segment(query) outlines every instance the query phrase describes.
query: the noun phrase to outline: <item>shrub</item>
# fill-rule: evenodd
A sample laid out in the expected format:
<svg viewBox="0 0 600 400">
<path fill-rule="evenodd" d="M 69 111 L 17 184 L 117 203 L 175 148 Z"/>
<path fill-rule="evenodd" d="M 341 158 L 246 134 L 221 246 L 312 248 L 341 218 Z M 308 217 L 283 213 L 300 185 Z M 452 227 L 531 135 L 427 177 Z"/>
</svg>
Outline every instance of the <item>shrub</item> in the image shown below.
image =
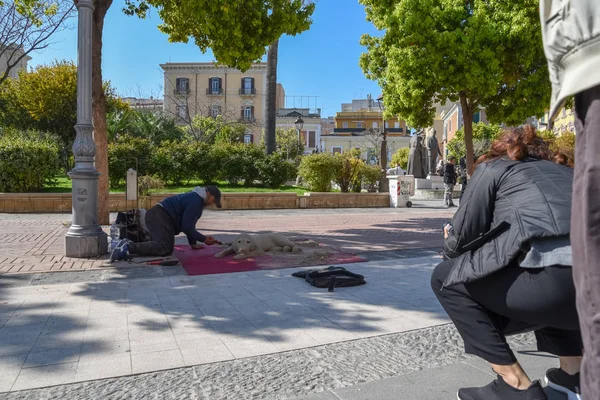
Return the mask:
<svg viewBox="0 0 600 400">
<path fill-rule="evenodd" d="M 340 188 L 341 192 L 346 193 L 351 190 L 360 192 L 361 188 L 361 178 L 359 173 L 364 165 L 364 161 L 359 158 L 360 153 L 357 149 L 353 151 L 348 151 L 342 154 L 333 154 L 334 164 L 334 173 L 333 180 Z"/>
<path fill-rule="evenodd" d="M 185 181 L 188 181 L 193 178 L 194 172 L 192 168 L 191 155 L 191 145 L 185 142 L 165 141 L 158 147 L 154 148 L 151 158 L 150 169 L 157 177 L 166 182 L 175 184 L 179 184 Z"/>
<path fill-rule="evenodd" d="M 407 170 L 408 166 L 409 153 L 410 149 L 407 147 L 403 148 L 401 148 L 397 150 L 397 151 L 392 157 L 390 164 L 391 167 L 394 168 L 398 166 L 404 170 Z"/>
<path fill-rule="evenodd" d="M 138 191 L 139 195 L 144 196 L 148 196 L 151 190 L 162 190 L 165 186 L 163 181 L 159 178 L 152 176 L 146 175 L 138 178 Z"/>
<path fill-rule="evenodd" d="M 369 192 L 376 192 L 377 188 L 377 184 L 380 179 L 382 179 L 382 174 L 380 166 L 376 165 L 370 165 L 364 164 L 360 172 L 360 175 L 362 184 L 367 185 Z"/>
<path fill-rule="evenodd" d="M 575 159 L 575 152 L 576 136 L 574 132 L 564 132 L 554 140 L 550 147 L 553 152 L 557 153 L 561 153 L 568 157 L 571 165 L 574 165 Z"/>
<path fill-rule="evenodd" d="M 219 166 L 216 158 L 216 154 L 210 145 L 202 142 L 190 142 L 188 145 L 189 156 L 187 160 L 187 165 L 186 169 L 191 176 L 203 181 L 204 184 L 211 184 L 216 182 L 219 176 Z"/>
<path fill-rule="evenodd" d="M 0 192 L 30 192 L 38 190 L 48 183 L 56 176 L 59 171 L 59 151 L 57 145 L 46 140 L 12 136 L 0 137 Z"/>
<path fill-rule="evenodd" d="M 236 143 L 234 144 L 224 144 L 214 145 L 212 149 L 213 159 L 218 167 L 219 171 L 219 177 L 233 185 L 237 185 L 243 181 L 246 186 L 250 186 L 259 176 L 258 164 L 265 156 L 263 151 L 259 146 Z"/>
<path fill-rule="evenodd" d="M 147 139 L 131 137 L 132 136 L 121 136 L 117 142 L 108 144 L 108 154 L 109 180 L 112 187 L 117 186 L 125 179 L 128 168 L 136 168 L 136 159 L 138 176 L 146 175 L 148 171 L 148 166 L 152 148 L 151 142 Z"/>
<path fill-rule="evenodd" d="M 327 192 L 331 190 L 331 181 L 334 179 L 336 167 L 336 160 L 333 154 L 326 153 L 319 153 L 306 156 L 303 157 L 300 164 L 299 171 L 300 176 L 305 180 L 312 191 L 321 192 Z"/>
<path fill-rule="evenodd" d="M 285 155 L 278 153 L 273 153 L 273 154 L 266 156 L 258 162 L 259 178 L 263 185 L 270 188 L 278 188 L 287 182 L 294 179 L 297 175 L 297 168 L 293 162 L 284 159 Z"/>
</svg>

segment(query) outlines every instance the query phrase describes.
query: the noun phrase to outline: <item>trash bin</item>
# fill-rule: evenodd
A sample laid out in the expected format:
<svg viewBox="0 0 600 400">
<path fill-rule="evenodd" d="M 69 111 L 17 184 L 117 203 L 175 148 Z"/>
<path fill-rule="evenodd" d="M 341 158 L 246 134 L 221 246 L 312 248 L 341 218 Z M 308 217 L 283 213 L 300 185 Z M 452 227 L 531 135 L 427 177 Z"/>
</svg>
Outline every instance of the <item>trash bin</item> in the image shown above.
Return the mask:
<svg viewBox="0 0 600 400">
<path fill-rule="evenodd" d="M 395 208 L 412 207 L 412 203 L 409 197 L 414 195 L 414 176 L 410 175 L 406 175 L 404 176 L 388 176 L 389 182 L 390 204 L 391 207 Z"/>
</svg>

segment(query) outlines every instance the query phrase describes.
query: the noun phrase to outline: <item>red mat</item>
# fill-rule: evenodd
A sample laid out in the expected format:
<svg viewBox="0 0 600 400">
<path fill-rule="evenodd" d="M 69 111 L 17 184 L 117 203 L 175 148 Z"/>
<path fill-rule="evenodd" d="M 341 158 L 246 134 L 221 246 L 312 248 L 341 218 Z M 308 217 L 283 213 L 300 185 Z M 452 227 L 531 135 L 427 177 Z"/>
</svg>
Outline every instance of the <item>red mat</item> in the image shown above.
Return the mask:
<svg viewBox="0 0 600 400">
<path fill-rule="evenodd" d="M 251 271 L 260 269 L 254 259 L 234 260 L 232 256 L 221 258 L 216 258 L 212 256 L 222 249 L 220 246 L 207 246 L 203 249 L 195 250 L 187 245 L 176 245 L 174 253 L 181 263 L 183 267 L 189 275 L 198 275 L 228 273 Z"/>
<path fill-rule="evenodd" d="M 359 256 L 321 245 L 315 244 L 313 248 L 303 247 L 303 252 L 299 254 L 285 253 L 281 252 L 243 260 L 234 260 L 232 255 L 222 258 L 213 258 L 215 254 L 224 248 L 216 245 L 193 251 L 189 245 L 176 245 L 174 254 L 181 263 L 188 275 L 197 275 L 214 274 L 276 269 L 296 267 L 304 267 L 354 263 L 367 261 Z"/>
</svg>

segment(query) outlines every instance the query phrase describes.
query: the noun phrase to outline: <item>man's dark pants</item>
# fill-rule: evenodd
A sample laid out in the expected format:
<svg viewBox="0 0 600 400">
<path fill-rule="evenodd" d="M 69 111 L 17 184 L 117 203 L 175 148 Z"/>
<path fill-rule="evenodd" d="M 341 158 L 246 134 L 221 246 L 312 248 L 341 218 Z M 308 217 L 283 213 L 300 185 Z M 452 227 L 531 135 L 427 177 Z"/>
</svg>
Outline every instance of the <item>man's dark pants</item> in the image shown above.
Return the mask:
<svg viewBox="0 0 600 400">
<path fill-rule="evenodd" d="M 573 268 L 574 280 L 577 292 L 577 304 L 584 346 L 584 359 L 582 369 L 582 399 L 600 399 L 600 85 L 575 95 L 575 104 L 576 152 L 572 212 L 571 241 L 573 249 Z"/>
<path fill-rule="evenodd" d="M 151 241 L 140 243 L 135 243 L 131 245 L 130 250 L 132 254 L 140 256 L 166 256 L 171 254 L 174 249 L 174 240 L 176 233 L 174 228 L 174 224 L 171 218 L 163 208 L 159 205 L 154 205 L 146 214 L 145 220 L 149 232 L 151 236 Z"/>
</svg>

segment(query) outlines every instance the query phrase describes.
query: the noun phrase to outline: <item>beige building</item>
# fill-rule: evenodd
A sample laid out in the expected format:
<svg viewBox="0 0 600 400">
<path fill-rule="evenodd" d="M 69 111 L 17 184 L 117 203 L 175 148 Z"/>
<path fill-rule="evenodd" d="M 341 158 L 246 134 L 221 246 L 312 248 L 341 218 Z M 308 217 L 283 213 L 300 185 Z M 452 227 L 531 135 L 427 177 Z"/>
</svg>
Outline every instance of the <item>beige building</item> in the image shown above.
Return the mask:
<svg viewBox="0 0 600 400">
<path fill-rule="evenodd" d="M 266 63 L 257 63 L 251 66 L 248 71 L 242 72 L 236 69 L 221 66 L 210 63 L 168 63 L 160 65 L 164 72 L 164 111 L 177 117 L 182 124 L 188 123 L 197 115 L 210 116 L 215 117 L 220 115 L 229 120 L 238 120 L 247 124 L 248 132 L 245 138 L 245 142 L 260 143 L 265 118 L 266 100 L 266 75 L 267 67 Z M 281 96 L 286 96 L 282 86 L 278 85 L 277 93 Z M 277 103 L 284 101 L 277 98 Z"/>
<path fill-rule="evenodd" d="M 560 136 L 563 132 L 575 132 L 575 123 L 574 108 L 567 108 L 563 107 L 557 114 L 553 122 L 552 129 L 555 134 Z M 547 111 L 542 118 L 538 121 L 538 125 L 539 129 L 548 129 L 549 123 L 549 114 Z"/>
<path fill-rule="evenodd" d="M 19 72 L 25 70 L 26 72 L 28 61 L 32 59 L 27 55 L 23 56 L 23 50 L 12 45 L 6 47 L 0 44 L 0 49 L 3 51 L 0 51 L 0 77 L 4 76 L 4 75 L 7 70 L 9 65 L 15 64 L 9 72 L 8 77 L 14 79 L 18 77 Z M 23 57 L 19 61 L 15 61 L 21 57 Z"/>
<path fill-rule="evenodd" d="M 312 110 L 307 108 L 280 108 L 277 112 L 277 127 L 284 129 L 297 129 L 295 123 L 299 116 L 303 121 L 302 127 L 299 133 L 299 139 L 304 145 L 304 154 L 310 154 L 314 152 L 323 150 L 321 140 L 321 109 Z"/>
</svg>

